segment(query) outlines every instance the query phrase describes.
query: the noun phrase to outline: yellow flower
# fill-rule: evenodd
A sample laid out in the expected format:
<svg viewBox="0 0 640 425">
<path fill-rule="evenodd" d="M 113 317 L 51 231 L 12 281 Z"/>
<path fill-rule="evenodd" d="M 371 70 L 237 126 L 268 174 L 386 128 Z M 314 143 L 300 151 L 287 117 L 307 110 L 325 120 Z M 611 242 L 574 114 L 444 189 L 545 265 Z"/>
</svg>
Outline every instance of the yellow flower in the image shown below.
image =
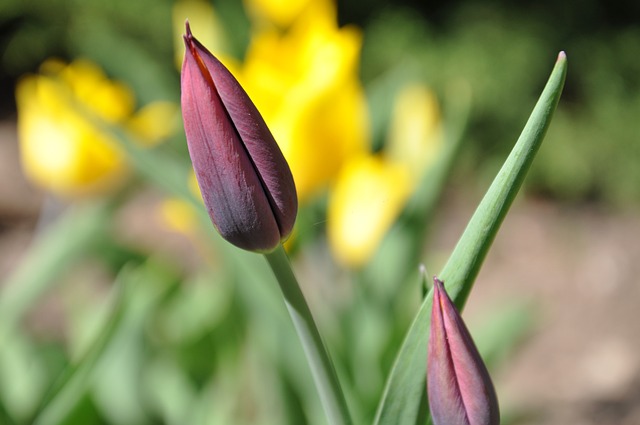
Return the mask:
<svg viewBox="0 0 640 425">
<path fill-rule="evenodd" d="M 77 110 L 77 104 L 109 124 L 124 126 L 142 144 L 152 144 L 169 135 L 173 129 L 177 108 L 172 104 L 161 102 L 149 105 L 134 116 L 134 97 L 127 87 L 117 82 L 110 81 L 95 64 L 80 59 L 68 65 L 56 60 L 49 60 L 42 65 L 40 74 L 25 77 L 19 82 L 16 93 L 18 112 L 18 126 L 22 163 L 25 174 L 36 184 L 61 196 L 70 197 L 104 191 L 120 182 L 126 175 L 126 161 L 112 137 L 96 128 Z"/>
<path fill-rule="evenodd" d="M 357 75 L 361 42 L 361 32 L 353 27 L 338 28 L 335 7 L 330 1 L 313 1 L 295 21 L 286 33 L 281 33 L 274 29 L 266 30 L 255 34 L 248 49 L 244 63 L 237 77 L 259 109 L 281 148 L 292 170 L 301 203 L 327 186 L 333 181 L 343 165 L 349 158 L 360 155 L 369 149 L 369 127 L 365 96 Z"/>
<path fill-rule="evenodd" d="M 435 95 L 424 85 L 416 83 L 411 83 L 403 87 L 397 95 L 395 100 L 393 113 L 385 148 L 385 155 L 390 159 L 405 164 L 411 172 L 413 178 L 417 181 L 429 167 L 440 152 L 442 143 L 442 129 L 440 112 L 438 102 Z"/>
<path fill-rule="evenodd" d="M 328 235 L 334 255 L 344 265 L 359 266 L 365 263 L 372 255 L 385 234 L 397 217 L 408 197 L 412 186 L 409 172 L 406 167 L 386 160 L 379 156 L 361 156 L 351 161 L 343 170 L 338 181 L 331 194 L 328 212 Z"/>
<path fill-rule="evenodd" d="M 197 212 L 191 203 L 181 198 L 167 198 L 160 204 L 159 211 L 159 215 L 168 228 L 182 234 L 190 236 L 195 236 L 197 231 L 198 225 Z M 193 169 L 189 177 L 188 185 L 189 189 L 196 199 L 204 203 Z"/>
<path fill-rule="evenodd" d="M 194 234 L 197 221 L 196 213 L 192 205 L 182 199 L 176 198 L 167 198 L 160 203 L 159 212 L 162 221 L 166 224 L 168 228 L 178 233 L 186 235 L 190 235 Z"/>
<path fill-rule="evenodd" d="M 382 154 L 362 156 L 351 160 L 342 171 L 330 196 L 328 214 L 328 237 L 333 252 L 337 260 L 346 266 L 357 267 L 362 266 L 371 258 L 385 235 L 399 215 L 424 172 L 440 152 L 442 140 L 439 110 L 435 97 L 425 86 L 412 84 L 402 89 L 397 96 L 386 146 Z"/>
</svg>

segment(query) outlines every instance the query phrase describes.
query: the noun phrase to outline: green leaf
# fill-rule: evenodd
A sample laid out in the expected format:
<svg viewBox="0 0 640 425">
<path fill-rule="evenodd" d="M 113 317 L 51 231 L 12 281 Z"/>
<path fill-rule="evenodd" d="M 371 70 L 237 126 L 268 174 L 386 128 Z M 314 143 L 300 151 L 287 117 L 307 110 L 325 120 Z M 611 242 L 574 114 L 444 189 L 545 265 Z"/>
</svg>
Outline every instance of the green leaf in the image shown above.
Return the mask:
<svg viewBox="0 0 640 425">
<path fill-rule="evenodd" d="M 172 272 L 152 259 L 137 268 L 125 267 L 118 276 L 114 289 L 114 304 L 91 346 L 77 364 L 69 365 L 42 400 L 33 423 L 37 425 L 60 424 L 82 399 L 93 384 L 94 394 L 96 389 L 112 383 L 105 380 L 105 374 L 118 378 L 115 386 L 110 387 L 110 392 L 115 396 L 127 395 L 131 399 L 131 391 L 137 389 L 130 381 L 136 382 L 137 377 L 128 370 L 126 364 L 115 364 L 123 358 L 121 354 L 133 345 L 142 343 L 139 336 L 148 315 L 155 307 L 166 291 L 170 289 L 175 282 Z M 125 407 L 121 402 L 119 414 L 123 414 Z"/>
<path fill-rule="evenodd" d="M 514 148 L 475 212 L 443 270 L 440 276 L 446 283 L 447 290 L 460 309 L 463 306 L 496 233 L 520 187 L 545 134 L 560 97 L 566 74 L 566 55 L 561 52 L 547 84 Z M 389 377 L 378 410 L 375 425 L 416 425 L 421 408 L 421 399 L 425 390 L 427 347 L 429 331 L 432 296 L 432 291 L 423 302 L 405 339 Z"/>
<path fill-rule="evenodd" d="M 19 323 L 23 316 L 56 281 L 57 277 L 61 275 L 69 266 L 72 262 L 78 259 L 104 230 L 109 223 L 111 213 L 114 206 L 113 203 L 97 202 L 90 204 L 82 205 L 72 208 L 43 233 L 39 235 L 20 265 L 2 286 L 0 294 L 0 348 L 3 342 Z"/>
<path fill-rule="evenodd" d="M 1 423 L 9 425 L 13 425 L 16 423 L 15 422 L 11 416 L 10 416 L 1 400 L 0 401 L 0 423 Z"/>
<path fill-rule="evenodd" d="M 86 393 L 89 379 L 93 376 L 95 366 L 114 335 L 122 320 L 125 303 L 125 285 L 130 284 L 131 269 L 125 268 L 119 276 L 114 287 L 114 294 L 115 302 L 108 316 L 97 337 L 79 363 L 75 365 L 70 365 L 63 372 L 42 400 L 33 423 L 40 425 L 60 423 Z"/>
</svg>

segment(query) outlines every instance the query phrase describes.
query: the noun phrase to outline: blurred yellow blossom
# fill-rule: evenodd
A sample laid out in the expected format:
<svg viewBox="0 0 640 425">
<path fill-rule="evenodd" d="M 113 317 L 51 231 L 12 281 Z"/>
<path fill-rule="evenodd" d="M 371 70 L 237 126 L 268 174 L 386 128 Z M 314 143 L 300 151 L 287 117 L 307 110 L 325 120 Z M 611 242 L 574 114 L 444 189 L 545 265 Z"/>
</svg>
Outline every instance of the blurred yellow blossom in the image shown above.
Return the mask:
<svg viewBox="0 0 640 425">
<path fill-rule="evenodd" d="M 358 266 L 364 264 L 372 255 L 387 231 L 397 217 L 410 193 L 412 187 L 410 173 L 406 167 L 386 160 L 379 156 L 367 155 L 352 160 L 345 166 L 335 187 L 331 194 L 328 212 L 328 235 L 335 257 L 346 265 Z"/>
<path fill-rule="evenodd" d="M 142 144 L 150 145 L 169 135 L 173 129 L 177 112 L 176 105 L 163 102 L 151 104 L 134 115 L 134 98 L 130 90 L 121 83 L 110 81 L 96 64 L 83 60 L 77 60 L 68 65 L 58 60 L 49 60 L 42 65 L 40 74 L 27 76 L 19 82 L 16 92 L 18 112 L 18 126 L 22 163 L 25 174 L 36 184 L 61 196 L 76 196 L 103 191 L 121 181 L 126 174 L 126 160 L 110 135 L 103 132 L 86 119 L 78 109 L 78 105 L 107 123 L 124 127 Z"/>
<path fill-rule="evenodd" d="M 197 212 L 194 208 L 192 203 L 180 198 L 168 198 L 162 202 L 159 209 L 159 213 L 162 220 L 170 229 L 183 234 L 193 236 L 196 232 L 198 220 L 197 219 Z M 188 181 L 188 186 L 193 196 L 204 204 L 200 190 L 196 178 L 195 174 L 192 169 Z"/>
<path fill-rule="evenodd" d="M 159 208 L 159 213 L 162 220 L 167 226 L 169 229 L 185 235 L 193 235 L 196 228 L 195 226 L 197 222 L 196 212 L 191 204 L 179 198 L 169 198 L 162 201 Z"/>
<path fill-rule="evenodd" d="M 411 172 L 414 179 L 419 179 L 439 153 L 443 141 L 441 119 L 438 101 L 432 91 L 422 84 L 416 83 L 410 83 L 403 87 L 396 96 L 394 107 L 385 149 L 386 156 L 390 159 L 407 165 Z"/>
<path fill-rule="evenodd" d="M 442 141 L 441 119 L 436 98 L 425 86 L 417 84 L 410 84 L 401 89 L 395 100 L 392 120 L 384 152 L 380 154 L 368 155 L 352 159 L 343 169 L 330 196 L 328 215 L 328 237 L 334 255 L 341 263 L 353 267 L 360 267 L 369 260 L 392 225 L 399 215 L 423 174 L 440 152 Z"/>
<path fill-rule="evenodd" d="M 327 0 L 313 0 L 286 32 L 282 33 L 275 29 L 268 29 L 254 34 L 242 66 L 237 77 L 261 112 L 280 146 L 292 170 L 301 203 L 331 184 L 342 166 L 349 158 L 363 154 L 369 147 L 369 130 L 368 113 L 363 89 L 358 78 L 359 55 L 361 46 L 361 33 L 357 28 L 350 26 L 338 28 L 335 4 Z"/>
<path fill-rule="evenodd" d="M 174 103 L 162 101 L 155 101 L 143 107 L 134 115 L 130 117 L 126 123 L 126 128 L 136 136 L 139 143 L 145 146 L 152 146 L 172 135 L 176 128 L 176 124 L 178 117 L 178 108 Z"/>
</svg>

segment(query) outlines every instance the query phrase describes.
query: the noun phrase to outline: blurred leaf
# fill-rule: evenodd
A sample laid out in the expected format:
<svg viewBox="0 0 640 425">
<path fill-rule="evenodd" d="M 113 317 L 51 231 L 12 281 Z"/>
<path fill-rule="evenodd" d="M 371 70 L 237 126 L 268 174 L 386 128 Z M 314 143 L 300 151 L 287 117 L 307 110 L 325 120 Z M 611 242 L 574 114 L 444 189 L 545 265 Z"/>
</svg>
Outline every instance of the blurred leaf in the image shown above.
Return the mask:
<svg viewBox="0 0 640 425">
<path fill-rule="evenodd" d="M 4 24 L 8 21 L 15 18 L 19 15 L 21 7 L 20 0 L 4 0 L 0 5 L 0 23 Z"/>
<path fill-rule="evenodd" d="M 46 367 L 43 363 L 42 354 L 38 347 L 29 340 L 26 335 L 19 333 L 14 333 L 3 341 L 0 350 L 0 392 L 4 404 L 0 413 L 0 423 L 5 423 L 3 416 L 7 416 L 6 423 L 12 419 L 24 421 L 33 412 L 46 389 L 47 381 Z"/>
<path fill-rule="evenodd" d="M 472 327 L 472 334 L 482 358 L 489 369 L 498 365 L 508 356 L 531 330 L 534 326 L 535 321 L 534 312 L 534 306 L 530 303 L 517 300 L 511 300 L 507 303 L 502 303 L 494 309 L 487 321 L 479 326 Z"/>
<path fill-rule="evenodd" d="M 148 321 L 167 292 L 178 282 L 174 271 L 159 259 L 151 258 L 144 264 L 133 271 L 125 285 L 127 285 L 124 316 L 119 326 L 105 350 L 95 370 L 94 378 L 91 383 L 91 392 L 99 410 L 110 423 L 126 425 L 133 424 L 141 424 L 150 422 L 143 404 L 142 379 L 141 375 L 147 360 L 145 335 Z"/>
<path fill-rule="evenodd" d="M 397 61 L 392 68 L 369 82 L 366 86 L 366 93 L 368 101 L 371 125 L 372 141 L 372 151 L 378 151 L 383 147 L 392 115 L 393 103 L 388 100 L 393 98 L 400 88 L 409 81 L 416 78 L 418 73 L 410 60 Z"/>
<path fill-rule="evenodd" d="M 566 59 L 562 53 L 558 59 L 549 80 L 520 137 L 470 221 L 439 277 L 446 283 L 448 292 L 459 308 L 462 308 L 497 231 L 520 187 L 535 155 L 543 139 L 560 96 L 566 73 Z M 421 408 L 425 389 L 426 363 L 432 295 L 432 290 L 422 304 L 400 350 L 381 400 L 375 424 L 380 425 L 415 425 Z"/>
<path fill-rule="evenodd" d="M 16 423 L 8 413 L 4 405 L 0 399 L 0 423 L 7 425 L 15 425 Z"/>
<path fill-rule="evenodd" d="M 246 3 L 233 0 L 217 0 L 215 5 L 216 11 L 220 14 L 221 22 L 225 29 L 225 35 L 229 43 L 229 47 L 233 52 L 235 56 L 239 58 L 243 57 L 250 40 L 251 34 L 250 24 L 244 6 Z"/>
<path fill-rule="evenodd" d="M 179 96 L 179 83 L 176 70 L 172 66 L 172 56 L 168 54 L 165 62 L 156 57 L 150 52 L 148 40 L 137 38 L 135 34 L 128 34 L 122 30 L 121 21 L 111 21 L 98 16 L 90 15 L 80 19 L 76 19 L 77 24 L 71 37 L 71 45 L 74 49 L 75 56 L 88 58 L 100 64 L 111 74 L 117 78 L 127 82 L 135 91 L 136 99 L 143 105 L 152 101 L 163 100 L 176 101 Z M 169 10 L 167 9 L 164 30 L 170 34 L 171 28 Z M 153 10 L 158 10 L 154 4 Z"/>
<path fill-rule="evenodd" d="M 73 207 L 53 224 L 37 237 L 29 251 L 18 267 L 2 286 L 0 294 L 0 348 L 4 343 L 5 338 L 17 326 L 24 315 L 55 282 L 58 277 L 70 266 L 72 262 L 77 261 L 87 249 L 104 230 L 109 222 L 114 205 L 107 202 L 97 202 Z"/>
<path fill-rule="evenodd" d="M 140 333 L 150 311 L 157 303 L 160 298 L 175 280 L 172 273 L 151 259 L 137 268 L 124 268 L 116 280 L 113 308 L 88 351 L 78 363 L 70 365 L 43 400 L 36 418 L 33 423 L 38 425 L 59 424 L 77 405 L 86 394 L 92 384 L 96 388 L 105 388 L 101 395 L 97 394 L 98 402 L 107 403 L 114 399 L 119 402 L 115 405 L 103 410 L 108 414 L 129 418 L 129 422 L 116 421 L 115 423 L 140 423 L 132 412 L 131 403 L 136 403 L 138 390 L 136 383 L 140 381 L 135 371 L 140 369 L 135 359 L 127 355 L 133 350 L 139 350 L 142 339 Z M 111 396 L 105 399 L 104 394 Z"/>
<path fill-rule="evenodd" d="M 177 344 L 201 338 L 226 317 L 232 308 L 233 296 L 233 286 L 223 270 L 218 271 L 217 276 L 212 276 L 209 270 L 204 273 L 200 273 L 195 277 L 184 282 L 177 294 L 170 298 L 159 313 L 157 319 L 157 324 L 162 333 L 162 337 L 166 339 L 169 344 Z"/>
<path fill-rule="evenodd" d="M 193 411 L 198 395 L 197 390 L 186 374 L 183 368 L 173 359 L 166 356 L 160 356 L 145 367 L 144 382 L 145 392 L 151 405 L 167 425 L 181 425 L 187 423 L 194 424 L 190 419 L 193 415 Z"/>
<path fill-rule="evenodd" d="M 125 291 L 125 285 L 130 283 L 131 269 L 124 269 L 116 281 L 114 288 L 114 305 L 95 340 L 81 360 L 76 364 L 68 367 L 45 396 L 42 401 L 33 423 L 38 425 L 59 424 L 74 408 L 87 391 L 88 382 L 93 376 L 95 366 L 114 335 L 121 321 L 124 309 Z"/>
</svg>

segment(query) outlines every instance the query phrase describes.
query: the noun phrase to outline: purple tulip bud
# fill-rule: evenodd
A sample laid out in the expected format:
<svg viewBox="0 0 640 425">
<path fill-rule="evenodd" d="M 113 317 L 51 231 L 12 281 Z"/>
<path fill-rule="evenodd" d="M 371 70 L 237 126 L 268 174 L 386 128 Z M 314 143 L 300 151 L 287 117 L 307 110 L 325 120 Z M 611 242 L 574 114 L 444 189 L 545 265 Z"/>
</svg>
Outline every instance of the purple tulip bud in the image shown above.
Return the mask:
<svg viewBox="0 0 640 425">
<path fill-rule="evenodd" d="M 434 276 L 434 290 L 428 356 L 427 380 L 429 404 L 434 425 L 499 425 L 499 410 L 496 394 L 488 372 L 472 339 L 461 317 L 446 292 L 442 281 Z"/>
<path fill-rule="evenodd" d="M 186 48 L 181 77 L 181 103 L 188 148 L 203 199 L 214 226 L 226 240 L 239 247 L 247 250 L 265 252 L 275 249 L 291 232 L 297 214 L 297 198 L 295 186 L 289 166 L 260 114 L 244 90 L 232 75 L 192 34 L 187 21 L 184 39 Z"/>
</svg>

